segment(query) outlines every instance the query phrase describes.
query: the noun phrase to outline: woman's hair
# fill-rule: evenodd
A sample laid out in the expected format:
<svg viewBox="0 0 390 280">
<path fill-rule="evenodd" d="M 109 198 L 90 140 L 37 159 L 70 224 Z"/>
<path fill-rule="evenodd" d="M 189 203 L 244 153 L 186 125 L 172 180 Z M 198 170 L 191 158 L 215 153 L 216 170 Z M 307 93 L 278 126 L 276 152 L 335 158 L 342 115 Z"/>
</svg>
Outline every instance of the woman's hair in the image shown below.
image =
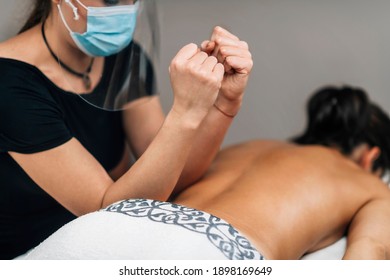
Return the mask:
<svg viewBox="0 0 390 280">
<path fill-rule="evenodd" d="M 317 90 L 309 100 L 307 105 L 308 125 L 305 131 L 302 135 L 293 138 L 292 141 L 299 144 L 317 144 L 332 147 L 337 147 L 346 155 L 350 155 L 354 148 L 361 144 L 365 143 L 372 147 L 376 146 L 380 148 L 381 152 L 379 157 L 374 163 L 373 167 L 374 171 L 379 170 L 383 171 L 390 170 L 390 118 L 380 107 L 372 103 L 366 93 L 363 89 L 347 86 L 339 87 L 328 86 Z"/>
<path fill-rule="evenodd" d="M 19 32 L 20 33 L 21 33 L 31 28 L 36 25 L 45 21 L 51 12 L 52 2 L 51 0 L 35 0 L 35 2 L 32 11 L 24 25 Z"/>
</svg>

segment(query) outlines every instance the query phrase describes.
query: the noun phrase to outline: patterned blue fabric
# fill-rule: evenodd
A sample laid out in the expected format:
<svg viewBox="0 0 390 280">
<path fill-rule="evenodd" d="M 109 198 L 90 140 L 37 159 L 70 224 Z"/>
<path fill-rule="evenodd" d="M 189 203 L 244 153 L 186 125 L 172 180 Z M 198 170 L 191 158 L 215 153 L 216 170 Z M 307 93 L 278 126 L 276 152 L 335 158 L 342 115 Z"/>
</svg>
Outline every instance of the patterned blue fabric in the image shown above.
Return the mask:
<svg viewBox="0 0 390 280">
<path fill-rule="evenodd" d="M 204 235 L 207 239 L 211 243 L 224 254 L 227 259 L 234 260 L 261 260 L 265 258 L 250 244 L 250 242 L 228 223 L 221 219 L 208 213 L 169 202 L 163 202 L 154 200 L 140 199 L 131 199 L 118 202 L 102 210 L 105 211 L 119 213 L 133 217 L 146 218 L 152 221 L 166 224 L 179 226 L 188 230 Z"/>
</svg>

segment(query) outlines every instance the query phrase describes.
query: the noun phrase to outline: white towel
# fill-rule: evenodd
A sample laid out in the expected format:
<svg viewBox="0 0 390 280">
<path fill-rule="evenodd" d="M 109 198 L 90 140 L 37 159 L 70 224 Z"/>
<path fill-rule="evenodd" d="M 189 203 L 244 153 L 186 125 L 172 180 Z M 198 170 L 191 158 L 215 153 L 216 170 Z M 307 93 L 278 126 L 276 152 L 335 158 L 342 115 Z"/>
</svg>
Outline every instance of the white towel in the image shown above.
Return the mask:
<svg viewBox="0 0 390 280">
<path fill-rule="evenodd" d="M 114 204 L 104 210 L 92 213 L 78 218 L 64 226 L 21 259 L 60 259 L 64 260 L 75 259 L 91 260 L 102 259 L 151 260 L 187 260 L 242 259 L 262 259 L 262 257 L 246 239 L 228 223 L 216 217 L 204 212 L 170 203 L 148 200 L 126 200 Z"/>
</svg>

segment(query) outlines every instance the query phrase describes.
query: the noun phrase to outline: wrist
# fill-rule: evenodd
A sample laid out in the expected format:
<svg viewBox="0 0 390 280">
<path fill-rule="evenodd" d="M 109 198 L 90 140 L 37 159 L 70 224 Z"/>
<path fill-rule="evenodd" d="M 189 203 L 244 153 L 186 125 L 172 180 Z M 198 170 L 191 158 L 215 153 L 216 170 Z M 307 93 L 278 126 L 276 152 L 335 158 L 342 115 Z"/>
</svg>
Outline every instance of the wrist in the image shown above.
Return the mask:
<svg viewBox="0 0 390 280">
<path fill-rule="evenodd" d="M 242 98 L 234 99 L 228 99 L 220 95 L 219 95 L 214 104 L 214 106 L 219 112 L 228 117 L 233 118 L 237 115 L 241 107 L 242 103 Z"/>
<path fill-rule="evenodd" d="M 166 121 L 178 127 L 180 127 L 184 129 L 193 130 L 197 130 L 199 127 L 204 118 L 207 113 L 207 112 L 203 113 L 199 112 L 194 112 L 190 110 L 187 111 L 181 110 L 176 109 L 178 108 L 172 107 L 166 118 Z"/>
</svg>

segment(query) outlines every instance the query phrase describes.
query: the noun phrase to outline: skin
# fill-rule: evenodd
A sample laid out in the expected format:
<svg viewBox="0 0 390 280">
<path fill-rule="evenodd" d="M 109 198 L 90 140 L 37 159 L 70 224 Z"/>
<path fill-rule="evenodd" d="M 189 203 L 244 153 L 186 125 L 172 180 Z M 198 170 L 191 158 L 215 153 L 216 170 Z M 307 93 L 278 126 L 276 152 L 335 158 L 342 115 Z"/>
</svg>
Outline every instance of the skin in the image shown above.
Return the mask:
<svg viewBox="0 0 390 280">
<path fill-rule="evenodd" d="M 330 245 L 347 233 L 349 242 L 344 259 L 388 259 L 390 250 L 390 192 L 385 184 L 368 170 L 367 162 L 372 161 L 373 152 L 369 150 L 360 153 L 357 163 L 335 150 L 319 146 L 298 146 L 286 143 L 270 141 L 253 141 L 231 147 L 220 152 L 204 178 L 179 194 L 173 201 L 177 203 L 205 211 L 224 219 L 240 230 L 267 259 L 300 259 L 303 255 Z"/>
<path fill-rule="evenodd" d="M 129 168 L 127 150 L 122 160 L 113 170 L 106 172 L 97 160 L 74 138 L 62 145 L 46 151 L 27 155 L 10 151 L 9 154 L 38 185 L 72 213 L 78 216 L 97 210 L 119 200 L 140 197 L 162 200 L 166 200 L 172 193 L 197 180 L 204 174 L 216 154 L 233 119 L 219 111 L 213 104 L 219 104 L 225 111 L 236 114 L 239 110 L 248 78 L 253 64 L 247 44 L 222 28 L 215 27 L 210 38 L 211 44 L 206 49 L 191 43 L 183 47 L 172 60 L 169 69 L 174 101 L 172 107 L 165 117 L 158 97 L 143 98 L 128 105 L 124 115 L 126 138 L 129 148 L 138 160 Z M 15 59 L 35 66 L 60 88 L 77 93 L 86 93 L 81 80 L 62 70 L 50 54 L 41 36 L 41 24 L 0 44 L 0 57 Z M 77 71 L 84 71 L 91 59 L 79 50 L 72 40 L 58 14 L 57 3 L 61 6 L 66 21 L 73 31 L 85 32 L 87 12 L 75 1 L 71 1 L 78 9 L 80 20 L 74 21 L 72 9 L 61 0 L 52 0 L 52 11 L 45 25 L 45 32 L 50 46 L 65 63 Z M 99 82 L 104 63 L 104 58 L 96 58 L 91 74 L 92 88 Z M 81 2 L 87 6 L 104 6 L 104 0 L 85 0 Z"/>
</svg>

